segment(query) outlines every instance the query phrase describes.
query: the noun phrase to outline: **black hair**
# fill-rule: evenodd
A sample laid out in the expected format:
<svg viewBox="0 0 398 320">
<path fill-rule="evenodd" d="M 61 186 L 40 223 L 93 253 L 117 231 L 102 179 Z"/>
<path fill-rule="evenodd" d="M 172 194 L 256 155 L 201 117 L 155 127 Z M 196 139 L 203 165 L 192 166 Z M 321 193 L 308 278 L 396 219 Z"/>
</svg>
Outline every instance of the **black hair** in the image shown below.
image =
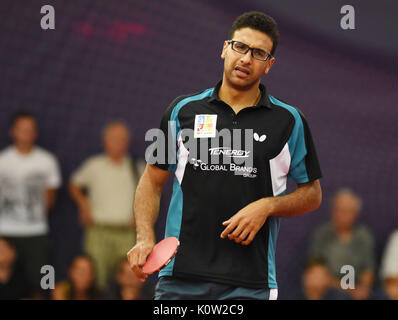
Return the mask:
<svg viewBox="0 0 398 320">
<path fill-rule="evenodd" d="M 261 12 L 255 11 L 250 11 L 252 12 L 247 12 L 237 17 L 232 26 L 229 33 L 229 40 L 234 36 L 235 31 L 247 27 L 255 30 L 260 31 L 268 35 L 271 39 L 273 43 L 272 49 L 270 53 L 272 55 L 274 55 L 276 49 L 278 44 L 279 38 L 279 32 L 277 28 L 277 24 L 273 18 Z"/>
</svg>

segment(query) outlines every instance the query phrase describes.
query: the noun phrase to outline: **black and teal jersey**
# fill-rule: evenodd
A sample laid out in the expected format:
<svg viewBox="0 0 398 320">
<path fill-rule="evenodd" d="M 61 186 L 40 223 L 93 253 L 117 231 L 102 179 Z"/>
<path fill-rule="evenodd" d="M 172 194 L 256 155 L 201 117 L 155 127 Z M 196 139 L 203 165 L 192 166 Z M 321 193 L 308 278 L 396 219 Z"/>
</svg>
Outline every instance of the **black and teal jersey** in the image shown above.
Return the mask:
<svg viewBox="0 0 398 320">
<path fill-rule="evenodd" d="M 236 114 L 233 109 L 219 98 L 218 91 L 221 85 L 221 80 L 216 86 L 198 93 L 179 97 L 172 102 L 163 115 L 160 128 L 166 135 L 170 130 L 170 123 L 174 129 L 173 134 L 166 141 L 166 150 L 174 150 L 174 155 L 165 155 L 166 163 L 154 162 L 155 166 L 174 173 L 173 191 L 167 215 L 165 237 L 174 236 L 180 240 L 180 246 L 176 255 L 168 265 L 160 271 L 159 276 L 172 276 L 184 278 L 197 279 L 245 287 L 260 288 L 277 288 L 275 264 L 275 253 L 280 217 L 270 216 L 257 234 L 251 244 L 244 246 L 228 239 L 221 239 L 220 235 L 224 229 L 222 222 L 227 220 L 248 204 L 261 198 L 281 195 L 285 193 L 288 178 L 299 184 L 319 179 L 322 175 L 310 130 L 302 112 L 268 94 L 264 85 L 260 84 L 261 98 L 256 106 L 244 108 Z M 193 156 L 187 146 L 187 141 L 183 136 L 184 128 L 200 132 L 194 139 L 198 146 L 197 154 Z M 231 139 L 220 138 L 221 132 L 230 134 Z M 245 159 L 251 161 L 242 163 Z M 240 145 L 235 143 L 239 139 Z"/>
</svg>

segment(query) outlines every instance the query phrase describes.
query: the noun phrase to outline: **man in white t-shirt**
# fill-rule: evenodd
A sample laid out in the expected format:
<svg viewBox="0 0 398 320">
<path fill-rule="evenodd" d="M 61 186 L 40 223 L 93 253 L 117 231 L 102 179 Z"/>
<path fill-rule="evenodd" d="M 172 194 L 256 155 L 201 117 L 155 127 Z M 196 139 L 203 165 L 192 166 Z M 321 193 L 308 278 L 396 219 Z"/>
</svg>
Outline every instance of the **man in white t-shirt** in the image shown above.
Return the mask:
<svg viewBox="0 0 398 320">
<path fill-rule="evenodd" d="M 61 185 L 61 176 L 56 158 L 49 152 L 35 145 L 37 134 L 37 125 L 35 117 L 28 113 L 18 113 L 13 119 L 10 134 L 14 143 L 0 152 L 0 235 L 14 245 L 17 251 L 18 262 L 23 270 L 32 290 L 32 294 L 36 296 L 40 295 L 40 281 L 42 276 L 40 272 L 42 266 L 48 263 L 49 251 L 47 211 L 54 205 L 56 189 Z"/>
</svg>

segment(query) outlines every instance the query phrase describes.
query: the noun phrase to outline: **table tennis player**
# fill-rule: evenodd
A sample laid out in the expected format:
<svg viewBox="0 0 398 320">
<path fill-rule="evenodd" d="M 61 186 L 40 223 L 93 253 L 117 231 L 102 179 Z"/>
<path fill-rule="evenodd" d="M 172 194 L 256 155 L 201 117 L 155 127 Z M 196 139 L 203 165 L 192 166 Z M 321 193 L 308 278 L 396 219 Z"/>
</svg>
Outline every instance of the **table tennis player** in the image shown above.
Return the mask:
<svg viewBox="0 0 398 320">
<path fill-rule="evenodd" d="M 137 243 L 127 254 L 130 265 L 140 279 L 145 280 L 147 276 L 142 269 L 155 244 L 154 225 L 157 219 L 163 186 L 170 175 L 174 175 L 173 190 L 166 223 L 165 237 L 176 237 L 179 241 L 178 251 L 171 261 L 160 271 L 154 299 L 276 299 L 278 294 L 275 265 L 276 242 L 281 218 L 298 216 L 317 209 L 322 202 L 322 194 L 319 180 L 322 174 L 308 123 L 300 110 L 270 95 L 261 81 L 262 76 L 268 74 L 275 61 L 275 52 L 278 42 L 279 34 L 275 20 L 266 14 L 258 12 L 247 12 L 238 17 L 233 23 L 228 39 L 223 44 L 221 55 L 224 65 L 222 79 L 212 88 L 176 98 L 164 112 L 160 127 L 167 137 L 170 127 L 174 128 L 173 141 L 165 139 L 165 150 L 169 150 L 170 143 L 175 146 L 175 161 L 167 153 L 164 163 L 149 161 L 137 188 L 134 203 L 137 237 Z M 194 142 L 202 145 L 207 142 L 209 147 L 192 155 L 181 132 L 189 129 L 194 132 Z M 298 187 L 292 192 L 286 193 L 287 178 L 295 182 Z M 219 139 L 221 130 L 230 134 L 233 140 Z"/>
</svg>

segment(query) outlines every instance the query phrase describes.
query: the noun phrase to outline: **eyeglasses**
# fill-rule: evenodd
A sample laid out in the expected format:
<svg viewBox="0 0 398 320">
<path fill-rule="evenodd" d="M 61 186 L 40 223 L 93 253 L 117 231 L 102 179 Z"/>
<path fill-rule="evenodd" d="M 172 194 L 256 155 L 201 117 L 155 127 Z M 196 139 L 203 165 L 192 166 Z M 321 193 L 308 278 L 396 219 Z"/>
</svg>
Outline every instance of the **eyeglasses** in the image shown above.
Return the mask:
<svg viewBox="0 0 398 320">
<path fill-rule="evenodd" d="M 249 47 L 248 45 L 239 41 L 231 40 L 226 40 L 227 44 L 231 44 L 231 48 L 235 51 L 241 54 L 245 54 L 250 50 L 251 50 L 251 54 L 254 59 L 262 61 L 266 61 L 274 57 L 269 53 L 262 49 Z"/>
</svg>

